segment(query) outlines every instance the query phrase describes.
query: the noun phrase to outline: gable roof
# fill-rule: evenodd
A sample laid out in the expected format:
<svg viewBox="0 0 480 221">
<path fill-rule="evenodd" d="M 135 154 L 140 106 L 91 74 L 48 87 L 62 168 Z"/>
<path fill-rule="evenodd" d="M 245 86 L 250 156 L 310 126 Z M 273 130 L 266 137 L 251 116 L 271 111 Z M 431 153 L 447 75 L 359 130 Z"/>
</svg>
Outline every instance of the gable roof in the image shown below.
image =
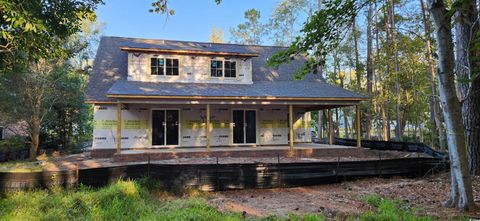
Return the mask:
<svg viewBox="0 0 480 221">
<path fill-rule="evenodd" d="M 286 48 L 283 47 L 209 43 L 163 40 L 116 37 L 102 37 L 97 51 L 85 96 L 86 102 L 100 102 L 115 101 L 115 99 L 107 96 L 107 94 L 154 95 L 177 95 L 192 96 L 188 92 L 206 96 L 220 95 L 229 96 L 224 92 L 234 93 L 238 96 L 242 95 L 267 96 L 295 96 L 302 97 L 359 98 L 363 100 L 364 96 L 324 82 L 319 74 L 309 74 L 302 80 L 294 82 L 293 77 L 296 70 L 302 66 L 306 58 L 299 56 L 287 64 L 283 64 L 277 69 L 265 67 L 266 61 L 275 53 Z M 258 54 L 258 57 L 252 57 L 253 85 L 194 83 L 156 83 L 127 81 L 128 59 L 128 53 L 120 49 L 125 47 L 134 48 L 155 48 L 164 50 L 198 50 L 216 52 Z M 145 88 L 151 88 L 147 94 Z"/>
</svg>

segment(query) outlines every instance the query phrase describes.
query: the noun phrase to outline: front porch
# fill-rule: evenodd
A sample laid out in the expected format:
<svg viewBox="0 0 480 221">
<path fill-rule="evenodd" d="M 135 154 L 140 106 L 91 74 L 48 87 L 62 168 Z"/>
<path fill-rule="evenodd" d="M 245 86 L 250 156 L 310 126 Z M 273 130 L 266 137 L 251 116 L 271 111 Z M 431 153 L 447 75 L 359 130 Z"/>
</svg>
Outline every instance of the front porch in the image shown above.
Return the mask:
<svg viewBox="0 0 480 221">
<path fill-rule="evenodd" d="M 361 99 L 330 99 L 326 98 L 318 99 L 312 98 L 295 100 L 291 99 L 279 100 L 272 98 L 266 99 L 230 100 L 221 98 L 189 99 L 141 99 L 132 98 L 128 99 L 118 99 L 117 103 L 95 105 L 95 120 L 94 141 L 92 151 L 92 157 L 110 157 L 116 154 L 115 159 L 122 161 L 146 160 L 148 156 L 152 156 L 156 159 L 167 159 L 185 155 L 194 156 L 255 156 L 259 154 L 293 156 L 320 156 L 328 151 L 333 156 L 339 156 L 344 149 L 353 150 L 345 156 L 355 156 L 355 148 L 333 146 L 334 128 L 332 118 L 334 108 L 350 106 L 356 106 L 356 114 L 354 118 L 357 147 L 360 147 L 360 114 L 358 106 Z M 327 145 L 312 144 L 312 124 L 311 111 L 325 110 L 328 117 L 328 128 Z"/>
<path fill-rule="evenodd" d="M 119 153 L 114 154 L 113 160 L 116 162 L 143 162 L 165 160 L 194 159 L 201 159 L 207 163 L 215 163 L 215 159 L 236 158 L 249 158 L 255 161 L 265 161 L 273 163 L 279 161 L 285 161 L 286 158 L 291 158 L 287 161 L 292 161 L 299 162 L 307 160 L 321 159 L 323 161 L 335 161 L 343 158 L 347 158 L 351 160 L 366 159 L 374 159 L 378 158 L 378 152 L 362 148 L 347 146 L 323 144 L 311 143 L 295 143 L 293 148 L 287 145 L 278 145 L 247 147 L 215 147 L 209 148 L 205 147 L 189 148 L 153 149 L 143 149 L 123 150 Z M 299 159 L 304 157 L 304 160 Z"/>
</svg>

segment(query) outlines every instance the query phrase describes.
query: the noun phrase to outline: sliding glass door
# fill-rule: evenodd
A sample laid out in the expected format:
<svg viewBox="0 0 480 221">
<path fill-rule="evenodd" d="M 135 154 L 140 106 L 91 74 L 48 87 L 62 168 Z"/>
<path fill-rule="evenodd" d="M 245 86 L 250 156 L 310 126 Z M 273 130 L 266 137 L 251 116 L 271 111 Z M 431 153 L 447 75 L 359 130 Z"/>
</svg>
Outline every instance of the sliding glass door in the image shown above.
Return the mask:
<svg viewBox="0 0 480 221">
<path fill-rule="evenodd" d="M 179 145 L 179 110 L 152 110 L 152 146 Z"/>
<path fill-rule="evenodd" d="M 232 119 L 233 117 L 233 144 L 256 144 L 256 110 L 233 110 Z"/>
</svg>

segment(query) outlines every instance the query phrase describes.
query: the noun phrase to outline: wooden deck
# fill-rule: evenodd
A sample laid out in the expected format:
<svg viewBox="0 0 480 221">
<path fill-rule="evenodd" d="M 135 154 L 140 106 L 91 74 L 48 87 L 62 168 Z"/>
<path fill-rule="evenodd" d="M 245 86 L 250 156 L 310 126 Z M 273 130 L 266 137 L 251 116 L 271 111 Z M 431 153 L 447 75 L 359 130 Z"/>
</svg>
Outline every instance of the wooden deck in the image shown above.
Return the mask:
<svg viewBox="0 0 480 221">
<path fill-rule="evenodd" d="M 299 143 L 292 149 L 287 146 L 267 146 L 245 147 L 213 147 L 209 149 L 204 147 L 190 148 L 159 149 L 124 150 L 120 153 L 114 155 L 114 161 L 119 162 L 135 162 L 151 160 L 151 161 L 160 160 L 164 160 L 180 158 L 216 157 L 291 157 L 361 157 L 367 154 L 364 148 L 360 148 L 348 146 L 333 145 L 310 143 Z"/>
</svg>

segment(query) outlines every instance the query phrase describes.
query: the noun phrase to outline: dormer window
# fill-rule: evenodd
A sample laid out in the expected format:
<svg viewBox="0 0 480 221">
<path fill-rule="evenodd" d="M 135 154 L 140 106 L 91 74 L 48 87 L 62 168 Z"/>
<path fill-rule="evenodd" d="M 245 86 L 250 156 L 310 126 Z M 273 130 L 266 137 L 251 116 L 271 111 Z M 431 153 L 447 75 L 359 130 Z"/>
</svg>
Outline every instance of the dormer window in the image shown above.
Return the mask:
<svg viewBox="0 0 480 221">
<path fill-rule="evenodd" d="M 151 58 L 151 75 L 161 75 L 174 76 L 178 76 L 179 74 L 179 61 L 178 59 L 160 58 Z"/>
<path fill-rule="evenodd" d="M 236 77 L 236 63 L 237 62 L 233 61 L 226 60 L 224 63 L 225 68 L 224 75 L 225 77 L 229 77 L 234 78 Z"/>
<path fill-rule="evenodd" d="M 236 76 L 236 61 L 226 60 L 225 61 L 212 59 L 211 62 L 211 77 L 216 77 L 235 78 Z"/>
<path fill-rule="evenodd" d="M 217 60 L 212 60 L 211 63 L 211 76 L 214 77 L 222 77 L 223 75 L 223 61 Z"/>
</svg>

